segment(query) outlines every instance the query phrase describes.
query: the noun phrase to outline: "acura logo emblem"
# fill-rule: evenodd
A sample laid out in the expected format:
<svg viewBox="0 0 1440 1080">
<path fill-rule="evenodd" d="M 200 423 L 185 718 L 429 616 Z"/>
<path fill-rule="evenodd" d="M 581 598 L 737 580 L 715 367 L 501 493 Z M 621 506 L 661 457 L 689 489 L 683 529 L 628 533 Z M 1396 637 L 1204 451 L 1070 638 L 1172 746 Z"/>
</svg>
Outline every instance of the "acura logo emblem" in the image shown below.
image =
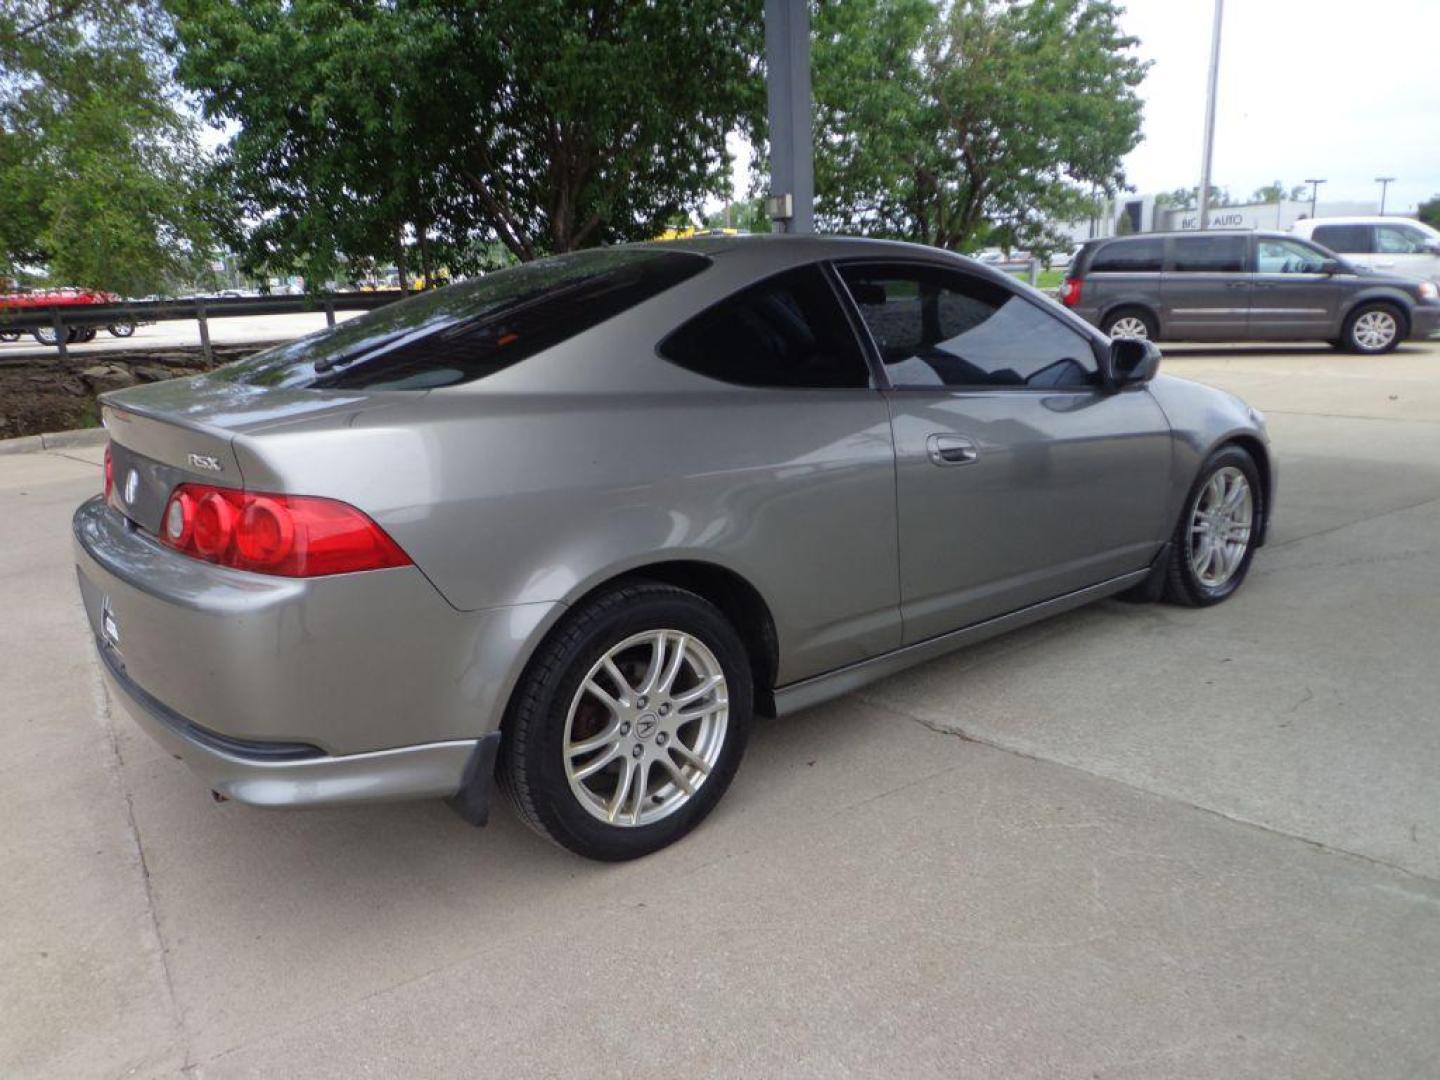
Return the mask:
<svg viewBox="0 0 1440 1080">
<path fill-rule="evenodd" d="M 655 731 L 658 725 L 658 720 L 653 714 L 645 714 L 638 718 L 636 722 L 636 734 L 643 739 L 648 739 Z"/>
</svg>

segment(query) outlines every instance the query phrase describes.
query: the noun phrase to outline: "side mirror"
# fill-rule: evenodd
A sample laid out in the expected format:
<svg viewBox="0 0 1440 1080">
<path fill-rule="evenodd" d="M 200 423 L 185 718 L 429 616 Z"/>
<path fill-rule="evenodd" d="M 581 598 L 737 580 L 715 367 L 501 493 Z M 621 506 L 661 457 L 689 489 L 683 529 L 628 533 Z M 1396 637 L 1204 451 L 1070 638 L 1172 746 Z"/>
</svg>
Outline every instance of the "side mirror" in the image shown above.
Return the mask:
<svg viewBox="0 0 1440 1080">
<path fill-rule="evenodd" d="M 1151 380 L 1157 373 L 1162 354 L 1157 345 L 1148 339 L 1130 338 L 1117 338 L 1111 342 L 1109 358 L 1109 381 L 1113 388 L 1119 389 L 1129 385 L 1142 384 Z"/>
<path fill-rule="evenodd" d="M 1322 261 L 1320 268 L 1320 273 L 1331 275 L 1342 273 L 1344 268 L 1340 261 L 1335 259 L 1327 258 Z"/>
<path fill-rule="evenodd" d="M 1440 241 L 1427 241 L 1424 246 L 1425 250 L 1432 255 L 1440 255 Z"/>
</svg>

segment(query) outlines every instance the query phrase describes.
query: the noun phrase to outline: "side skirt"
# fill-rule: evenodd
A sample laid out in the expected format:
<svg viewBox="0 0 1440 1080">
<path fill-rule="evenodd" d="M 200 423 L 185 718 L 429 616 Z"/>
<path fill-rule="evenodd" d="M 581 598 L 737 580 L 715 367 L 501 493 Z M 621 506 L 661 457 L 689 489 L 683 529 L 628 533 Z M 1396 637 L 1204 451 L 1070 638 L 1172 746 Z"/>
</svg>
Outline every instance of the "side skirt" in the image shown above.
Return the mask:
<svg viewBox="0 0 1440 1080">
<path fill-rule="evenodd" d="M 775 715 L 781 716 L 811 707 L 908 668 L 965 647 L 1129 589 L 1145 581 L 1152 571 L 1148 567 L 1040 603 L 874 657 L 836 670 L 776 689 L 774 693 Z"/>
</svg>

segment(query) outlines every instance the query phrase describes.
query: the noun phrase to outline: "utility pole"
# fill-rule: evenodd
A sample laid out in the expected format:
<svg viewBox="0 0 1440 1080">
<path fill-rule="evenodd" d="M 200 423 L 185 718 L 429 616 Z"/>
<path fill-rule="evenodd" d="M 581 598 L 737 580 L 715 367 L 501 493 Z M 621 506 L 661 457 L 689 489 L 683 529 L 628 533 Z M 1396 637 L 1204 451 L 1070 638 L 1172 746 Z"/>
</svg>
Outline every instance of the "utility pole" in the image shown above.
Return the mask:
<svg viewBox="0 0 1440 1080">
<path fill-rule="evenodd" d="M 1318 198 L 1318 186 L 1326 182 L 1324 178 L 1318 179 L 1305 179 L 1305 183 L 1312 185 L 1312 193 L 1310 218 L 1316 217 L 1316 210 Z"/>
<path fill-rule="evenodd" d="M 1381 183 L 1380 216 L 1384 216 L 1385 212 L 1386 198 L 1388 184 L 1395 181 L 1395 177 L 1376 177 L 1376 182 Z"/>
<path fill-rule="evenodd" d="M 811 117 L 810 39 L 808 0 L 765 0 L 764 6 L 771 169 L 771 188 L 767 205 L 773 232 L 813 233 L 813 147 Z"/>
<path fill-rule="evenodd" d="M 1213 148 L 1223 12 L 1223 0 L 1215 0 L 1205 122 L 1205 132 L 1202 159 L 1202 174 L 1199 195 L 1199 229 L 1204 230 L 1208 228 Z"/>
</svg>

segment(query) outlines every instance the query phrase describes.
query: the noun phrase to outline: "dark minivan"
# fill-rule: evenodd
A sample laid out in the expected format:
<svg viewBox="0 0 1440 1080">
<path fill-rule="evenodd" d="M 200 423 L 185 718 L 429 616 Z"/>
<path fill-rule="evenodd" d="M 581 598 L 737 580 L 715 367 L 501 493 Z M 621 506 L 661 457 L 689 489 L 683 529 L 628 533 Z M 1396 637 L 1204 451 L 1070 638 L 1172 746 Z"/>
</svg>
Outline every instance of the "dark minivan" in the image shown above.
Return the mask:
<svg viewBox="0 0 1440 1080">
<path fill-rule="evenodd" d="M 1075 257 L 1060 293 L 1061 302 L 1113 337 L 1138 337 L 1167 341 L 1319 340 L 1357 353 L 1385 353 L 1407 338 L 1425 338 L 1440 328 L 1440 291 L 1433 282 L 1378 275 L 1354 266 L 1327 249 L 1283 233 L 1255 231 L 1208 231 L 1204 232 L 1142 234 L 1087 242 Z"/>
</svg>

